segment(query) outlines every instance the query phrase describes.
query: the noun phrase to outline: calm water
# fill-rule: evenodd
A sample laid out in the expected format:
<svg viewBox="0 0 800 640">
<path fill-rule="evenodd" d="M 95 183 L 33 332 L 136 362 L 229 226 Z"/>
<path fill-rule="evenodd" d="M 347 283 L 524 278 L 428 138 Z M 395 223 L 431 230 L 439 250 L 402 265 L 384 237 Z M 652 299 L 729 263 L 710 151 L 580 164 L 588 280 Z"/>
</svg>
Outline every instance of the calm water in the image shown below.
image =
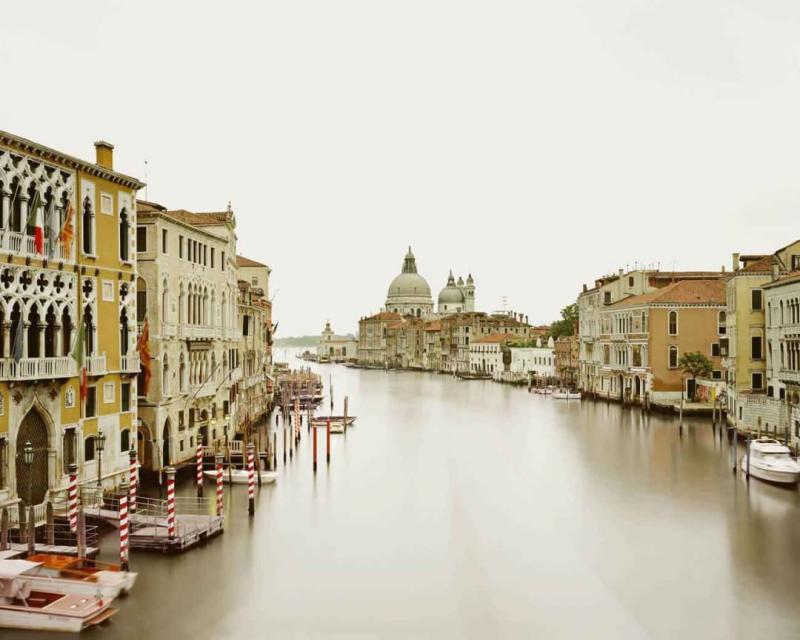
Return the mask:
<svg viewBox="0 0 800 640">
<path fill-rule="evenodd" d="M 346 437 L 334 435 L 331 467 L 324 465 L 324 438 L 320 438 L 320 471 L 312 475 L 310 440 L 304 428 L 300 450 L 274 486 L 260 489 L 255 519 L 246 516 L 246 486 L 226 489 L 228 518 L 224 535 L 185 555 L 169 558 L 135 552 L 131 566 L 142 573 L 132 596 L 122 601 L 114 623 L 98 632 L 104 638 L 303 638 L 307 637 L 632 638 L 800 638 L 800 493 L 731 476 L 728 441 L 715 438 L 708 421 L 689 423 L 681 438 L 673 421 L 604 404 L 560 402 L 487 381 L 462 382 L 435 374 L 370 372 L 322 364 L 324 379 L 332 372 L 339 411 L 345 392 L 359 421 Z M 2 638 L 31 638 L 32 634 L 3 632 Z"/>
</svg>

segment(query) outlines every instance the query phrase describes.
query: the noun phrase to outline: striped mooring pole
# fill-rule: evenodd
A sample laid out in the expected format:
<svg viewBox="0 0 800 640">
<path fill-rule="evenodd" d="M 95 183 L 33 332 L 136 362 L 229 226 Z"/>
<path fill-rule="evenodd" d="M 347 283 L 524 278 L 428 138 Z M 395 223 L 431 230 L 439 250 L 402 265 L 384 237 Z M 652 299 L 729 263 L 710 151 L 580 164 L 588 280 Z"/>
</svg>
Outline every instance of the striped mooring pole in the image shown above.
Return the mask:
<svg viewBox="0 0 800 640">
<path fill-rule="evenodd" d="M 138 472 L 137 453 L 136 449 L 132 447 L 129 453 L 130 466 L 129 473 L 129 512 L 132 514 L 136 512 L 138 479 Z"/>
<path fill-rule="evenodd" d="M 330 457 L 331 457 L 330 453 L 331 433 L 331 420 L 329 416 L 326 422 L 326 464 L 330 464 Z"/>
<path fill-rule="evenodd" d="M 216 462 L 216 512 L 217 516 L 224 516 L 223 507 L 223 498 L 224 494 L 223 489 L 223 464 L 224 456 L 222 453 L 218 453 L 215 458 Z"/>
<path fill-rule="evenodd" d="M 76 464 L 70 464 L 68 468 L 69 477 L 68 494 L 68 515 L 70 532 L 74 534 L 78 533 L 78 497 L 77 478 L 78 468 Z"/>
<path fill-rule="evenodd" d="M 197 439 L 196 462 L 196 475 L 197 495 L 198 499 L 203 497 L 203 439 L 201 434 L 198 434 Z"/>
<path fill-rule="evenodd" d="M 128 552 L 129 540 L 128 511 L 128 496 L 122 495 L 119 499 L 119 552 L 121 568 L 125 571 L 129 571 L 129 556 Z"/>
<path fill-rule="evenodd" d="M 164 470 L 167 477 L 167 521 L 168 537 L 172 539 L 176 536 L 175 494 L 175 479 L 176 469 L 170 466 L 165 468 Z"/>
<path fill-rule="evenodd" d="M 255 483 L 254 460 L 254 445 L 248 442 L 247 449 L 248 486 L 248 512 L 250 516 L 253 516 L 255 512 Z"/>
</svg>

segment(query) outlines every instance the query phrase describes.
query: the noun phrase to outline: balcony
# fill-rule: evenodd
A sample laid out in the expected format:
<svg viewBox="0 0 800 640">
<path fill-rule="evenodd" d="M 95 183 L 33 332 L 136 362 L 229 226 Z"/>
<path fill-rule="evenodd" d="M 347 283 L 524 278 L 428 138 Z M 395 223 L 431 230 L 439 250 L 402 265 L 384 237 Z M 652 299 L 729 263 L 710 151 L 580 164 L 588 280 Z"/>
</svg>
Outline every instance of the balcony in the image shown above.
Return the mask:
<svg viewBox="0 0 800 640">
<path fill-rule="evenodd" d="M 194 397 L 201 398 L 215 395 L 218 385 L 218 381 L 212 380 L 200 385 L 190 385 L 190 394 Z"/>
<path fill-rule="evenodd" d="M 17 362 L 9 358 L 0 360 L 0 379 L 11 380 L 44 379 L 67 378 L 77 376 L 77 363 L 71 356 L 64 357 L 42 358 L 24 358 Z"/>
<path fill-rule="evenodd" d="M 161 328 L 161 336 L 165 338 L 175 337 L 177 333 L 177 326 L 173 323 L 162 323 Z"/>
<path fill-rule="evenodd" d="M 0 231 L 0 250 L 24 257 L 32 257 L 41 259 L 46 258 L 51 254 L 49 252 L 50 242 L 49 238 L 44 240 L 44 253 L 41 254 L 36 251 L 34 237 L 24 233 L 7 230 L 5 231 Z M 68 263 L 74 263 L 74 251 L 70 259 L 65 258 L 64 246 L 58 242 L 53 256 L 53 260 Z"/>
<path fill-rule="evenodd" d="M 105 375 L 107 371 L 106 356 L 104 353 L 97 355 L 90 355 L 85 358 L 85 364 L 88 375 L 97 376 Z"/>
<path fill-rule="evenodd" d="M 134 354 L 122 355 L 120 365 L 121 371 L 125 372 L 138 373 L 140 369 L 140 362 L 138 353 L 132 353 Z"/>
<path fill-rule="evenodd" d="M 781 368 L 779 373 L 779 377 L 781 381 L 785 382 L 800 383 L 800 371 L 789 370 L 785 368 Z"/>
<path fill-rule="evenodd" d="M 209 340 L 222 337 L 222 331 L 220 327 L 214 327 L 206 325 L 179 325 L 178 330 L 179 338 L 188 339 Z"/>
</svg>

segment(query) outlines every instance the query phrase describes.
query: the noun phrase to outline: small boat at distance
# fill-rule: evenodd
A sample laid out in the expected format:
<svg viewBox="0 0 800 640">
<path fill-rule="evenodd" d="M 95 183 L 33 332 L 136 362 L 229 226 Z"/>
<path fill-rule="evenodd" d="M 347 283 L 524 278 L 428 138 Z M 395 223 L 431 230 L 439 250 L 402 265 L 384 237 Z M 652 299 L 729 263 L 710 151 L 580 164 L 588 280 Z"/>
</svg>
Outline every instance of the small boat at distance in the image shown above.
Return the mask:
<svg viewBox="0 0 800 640">
<path fill-rule="evenodd" d="M 749 474 L 754 477 L 769 482 L 784 484 L 796 484 L 800 479 L 800 463 L 791 457 L 789 448 L 775 439 L 763 437 L 750 442 L 750 451 Z M 741 469 L 747 472 L 748 467 L 747 458 L 747 453 L 741 458 Z"/>
<path fill-rule="evenodd" d="M 91 626 L 99 624 L 115 614 L 117 610 L 110 607 L 112 600 L 96 595 L 83 595 L 76 593 L 64 593 L 42 585 L 29 573 L 40 567 L 40 563 L 14 559 L 0 560 L 0 628 L 11 628 L 44 631 L 79 632 Z M 78 582 L 67 580 L 63 582 Z"/>
<path fill-rule="evenodd" d="M 316 416 L 312 418 L 312 427 L 325 429 L 330 418 L 331 429 L 331 433 L 343 433 L 345 425 L 345 420 L 344 416 Z M 352 427 L 357 417 L 347 415 L 347 427 Z"/>
<path fill-rule="evenodd" d="M 576 392 L 567 390 L 557 390 L 553 391 L 551 395 L 553 399 L 572 400 L 580 400 L 582 396 L 580 392 Z"/>
<path fill-rule="evenodd" d="M 233 468 L 230 470 L 226 466 L 223 470 L 223 482 L 227 484 L 248 484 L 249 477 L 247 469 Z M 269 484 L 275 482 L 278 476 L 278 471 L 260 471 L 256 470 L 254 476 L 257 483 L 259 472 L 261 477 L 261 482 Z M 212 480 L 216 480 L 216 470 L 204 470 L 204 476 Z"/>
</svg>

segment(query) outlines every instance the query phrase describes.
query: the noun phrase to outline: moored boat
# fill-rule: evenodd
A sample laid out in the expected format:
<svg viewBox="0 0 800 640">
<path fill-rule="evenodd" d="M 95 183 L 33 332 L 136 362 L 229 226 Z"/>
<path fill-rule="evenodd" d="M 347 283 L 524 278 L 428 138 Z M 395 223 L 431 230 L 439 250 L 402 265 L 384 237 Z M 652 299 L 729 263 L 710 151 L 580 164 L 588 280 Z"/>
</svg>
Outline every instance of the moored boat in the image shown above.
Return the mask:
<svg viewBox="0 0 800 640">
<path fill-rule="evenodd" d="M 800 463 L 791 457 L 789 448 L 775 439 L 763 437 L 750 442 L 749 476 L 770 482 L 784 484 L 796 484 L 800 479 Z M 747 452 L 741 459 L 741 469 L 747 472 L 748 468 Z"/>
<path fill-rule="evenodd" d="M 551 393 L 553 399 L 574 400 L 580 400 L 582 396 L 580 392 L 575 392 L 567 390 L 556 390 Z"/>
<path fill-rule="evenodd" d="M 223 482 L 227 484 L 247 484 L 249 480 L 249 475 L 246 469 L 233 468 L 229 471 L 226 466 L 223 470 Z M 271 483 L 275 482 L 278 476 L 278 471 L 257 471 L 256 469 L 254 476 L 257 482 L 259 473 L 260 473 L 262 483 Z M 205 477 L 214 480 L 216 479 L 216 470 L 207 470 L 203 472 Z"/>
<path fill-rule="evenodd" d="M 79 632 L 86 628 L 103 622 L 116 613 L 116 609 L 110 607 L 112 600 L 96 595 L 84 595 L 77 593 L 65 593 L 54 590 L 51 586 L 42 586 L 29 574 L 42 565 L 26 560 L 7 559 L 0 561 L 0 628 L 11 628 L 44 631 Z"/>
</svg>

